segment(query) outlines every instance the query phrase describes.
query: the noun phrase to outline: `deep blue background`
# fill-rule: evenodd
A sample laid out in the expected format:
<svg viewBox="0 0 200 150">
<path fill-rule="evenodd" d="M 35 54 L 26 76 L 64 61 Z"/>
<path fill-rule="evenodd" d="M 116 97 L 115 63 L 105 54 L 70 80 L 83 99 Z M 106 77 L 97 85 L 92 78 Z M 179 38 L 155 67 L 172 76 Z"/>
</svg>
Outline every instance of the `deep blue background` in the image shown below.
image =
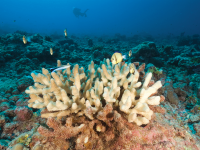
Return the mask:
<svg viewBox="0 0 200 150">
<path fill-rule="evenodd" d="M 148 33 L 153 35 L 162 34 L 167 34 L 171 33 L 178 35 L 182 32 L 186 32 L 186 34 L 200 34 L 200 0 L 0 0 L 0 30 L 2 31 L 12 32 L 19 29 L 24 31 L 50 34 L 56 32 L 63 35 L 63 31 L 66 27 L 69 35 L 74 34 L 80 35 L 84 34 L 91 35 L 103 35 L 101 34 L 113 35 L 116 33 L 124 34 L 130 36 L 139 33 Z M 82 12 L 88 7 L 87 18 L 84 17 L 76 18 L 72 12 L 74 6 L 75 7 L 81 8 Z"/>
</svg>

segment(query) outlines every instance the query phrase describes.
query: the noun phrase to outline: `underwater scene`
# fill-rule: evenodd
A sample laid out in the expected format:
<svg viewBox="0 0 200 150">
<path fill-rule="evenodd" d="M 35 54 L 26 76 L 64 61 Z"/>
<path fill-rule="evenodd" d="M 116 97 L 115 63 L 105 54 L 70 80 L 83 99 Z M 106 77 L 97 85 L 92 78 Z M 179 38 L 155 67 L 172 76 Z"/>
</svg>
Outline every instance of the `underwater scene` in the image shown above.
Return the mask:
<svg viewBox="0 0 200 150">
<path fill-rule="evenodd" d="M 200 150 L 200 14 L 200 0 L 194 0 L 123 0 L 0 0 L 0 150 Z"/>
</svg>

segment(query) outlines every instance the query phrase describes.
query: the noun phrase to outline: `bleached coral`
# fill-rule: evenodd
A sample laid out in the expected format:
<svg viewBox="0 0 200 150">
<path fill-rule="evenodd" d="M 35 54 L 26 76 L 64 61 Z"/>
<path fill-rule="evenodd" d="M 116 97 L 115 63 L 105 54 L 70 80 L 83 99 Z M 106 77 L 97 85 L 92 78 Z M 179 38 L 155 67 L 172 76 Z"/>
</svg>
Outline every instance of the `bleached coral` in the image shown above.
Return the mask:
<svg viewBox="0 0 200 150">
<path fill-rule="evenodd" d="M 104 59 L 101 63 L 101 67 L 97 67 L 93 62 L 88 66 L 88 70 L 86 72 L 83 67 L 79 68 L 76 64 L 73 69 L 68 68 L 63 71 L 59 71 L 50 73 L 47 69 L 42 68 L 42 74 L 31 74 L 35 83 L 33 87 L 30 86 L 26 93 L 30 94 L 29 107 L 38 108 L 46 108 L 44 112 L 41 116 L 44 118 L 53 117 L 61 118 L 69 115 L 73 113 L 79 116 L 85 115 L 91 120 L 98 118 L 98 114 L 102 111 L 106 104 L 110 104 L 114 109 L 119 110 L 125 113 L 125 117 L 127 118 L 129 122 L 134 122 L 138 125 L 147 124 L 151 118 L 153 112 L 148 105 L 159 105 L 160 101 L 160 96 L 154 96 L 159 88 L 162 87 L 161 81 L 158 81 L 155 83 L 151 81 L 152 73 L 147 73 L 143 81 L 139 81 L 140 74 L 135 67 L 135 73 L 131 74 L 129 72 L 129 66 L 132 65 L 126 63 L 123 65 L 120 63 L 116 65 L 112 65 L 109 60 Z M 61 66 L 61 63 L 58 59 L 58 66 Z"/>
</svg>

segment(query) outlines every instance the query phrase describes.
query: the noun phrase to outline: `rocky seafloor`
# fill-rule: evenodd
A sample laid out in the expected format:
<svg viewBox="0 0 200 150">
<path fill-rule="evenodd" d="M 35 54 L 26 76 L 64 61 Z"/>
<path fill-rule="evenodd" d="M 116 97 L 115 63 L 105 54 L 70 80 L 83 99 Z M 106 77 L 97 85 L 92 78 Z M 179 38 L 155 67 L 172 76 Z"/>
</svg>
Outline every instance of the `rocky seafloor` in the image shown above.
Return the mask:
<svg viewBox="0 0 200 150">
<path fill-rule="evenodd" d="M 40 110 L 27 107 L 29 96 L 25 93 L 25 89 L 34 83 L 32 77 L 30 76 L 31 72 L 41 72 L 41 68 L 49 69 L 57 65 L 57 60 L 61 60 L 63 65 L 68 63 L 72 66 L 77 64 L 86 68 L 91 61 L 98 65 L 105 58 L 110 58 L 114 52 L 119 51 L 123 54 L 128 54 L 130 49 L 134 53 L 125 62 L 138 62 L 146 64 L 145 72 L 149 71 L 153 73 L 153 78 L 157 80 L 161 79 L 165 81 L 163 87 L 158 91 L 165 96 L 165 101 L 160 104 L 161 107 L 154 110 L 155 114 L 150 123 L 146 126 L 139 127 L 128 123 L 126 120 L 120 119 L 127 126 L 123 128 L 120 126 L 116 127 L 122 134 L 119 135 L 124 138 L 118 137 L 115 145 L 111 145 L 109 149 L 142 149 L 147 150 L 152 149 L 159 150 L 163 149 L 186 150 L 196 150 L 200 149 L 200 35 L 186 36 L 182 34 L 178 36 L 169 35 L 165 37 L 156 37 L 140 35 L 136 35 L 131 37 L 127 37 L 123 35 L 117 34 L 113 37 L 101 36 L 103 37 L 75 36 L 70 36 L 66 38 L 57 35 L 45 36 L 38 34 L 30 34 L 20 31 L 0 36 L 0 149 L 18 149 L 13 145 L 20 143 L 18 147 L 22 149 L 35 149 L 30 145 L 37 139 L 39 135 L 30 134 L 36 131 L 39 124 L 46 124 L 47 120 L 40 117 Z M 31 37 L 31 42 L 26 44 L 21 41 L 24 34 Z M 138 144 L 129 145 L 124 141 L 134 141 Z M 50 46 L 53 50 L 53 55 L 49 53 Z M 146 132 L 147 136 L 135 132 Z M 61 143 L 60 149 L 66 149 Z M 86 146 L 81 149 L 93 149 Z M 139 139 L 131 139 L 137 135 Z M 75 149 L 72 144 L 69 149 Z M 60 145 L 57 143 L 54 141 L 54 145 Z M 50 139 L 51 143 L 54 140 Z"/>
</svg>

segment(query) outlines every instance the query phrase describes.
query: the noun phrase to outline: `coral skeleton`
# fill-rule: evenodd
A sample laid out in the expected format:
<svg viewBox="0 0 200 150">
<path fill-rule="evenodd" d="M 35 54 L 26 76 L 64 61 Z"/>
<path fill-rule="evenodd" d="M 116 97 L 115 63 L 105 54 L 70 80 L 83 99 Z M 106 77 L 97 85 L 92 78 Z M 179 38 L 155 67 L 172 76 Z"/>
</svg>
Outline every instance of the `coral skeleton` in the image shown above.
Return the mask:
<svg viewBox="0 0 200 150">
<path fill-rule="evenodd" d="M 141 66 L 139 72 L 134 64 L 135 70 L 132 75 L 129 71 L 130 64 L 125 63 L 124 65 L 120 64 L 112 65 L 109 59 L 104 59 L 101 63 L 101 67 L 97 67 L 92 61 L 87 70 L 85 71 L 83 67 L 79 67 L 79 65 L 75 65 L 71 71 L 69 67 L 65 70 L 50 73 L 47 69 L 42 68 L 42 73 L 37 74 L 33 73 L 31 75 L 35 83 L 34 86 L 30 86 L 25 92 L 30 94 L 30 98 L 28 106 L 33 108 L 44 109 L 42 112 L 41 117 L 46 118 L 53 117 L 57 117 L 57 120 L 72 114 L 78 116 L 85 116 L 91 120 L 97 119 L 102 120 L 109 125 L 109 120 L 107 120 L 106 113 L 110 111 L 104 111 L 107 109 L 112 109 L 123 115 L 128 121 L 135 123 L 139 126 L 143 124 L 148 124 L 151 119 L 153 112 L 149 107 L 149 105 L 159 105 L 162 96 L 155 96 L 159 88 L 163 87 L 160 81 L 155 82 L 151 80 L 152 76 L 152 73 L 147 73 L 141 80 L 140 76 Z M 98 131 L 104 130 L 100 123 L 97 127 Z M 58 60 L 58 68 L 62 63 Z"/>
</svg>

